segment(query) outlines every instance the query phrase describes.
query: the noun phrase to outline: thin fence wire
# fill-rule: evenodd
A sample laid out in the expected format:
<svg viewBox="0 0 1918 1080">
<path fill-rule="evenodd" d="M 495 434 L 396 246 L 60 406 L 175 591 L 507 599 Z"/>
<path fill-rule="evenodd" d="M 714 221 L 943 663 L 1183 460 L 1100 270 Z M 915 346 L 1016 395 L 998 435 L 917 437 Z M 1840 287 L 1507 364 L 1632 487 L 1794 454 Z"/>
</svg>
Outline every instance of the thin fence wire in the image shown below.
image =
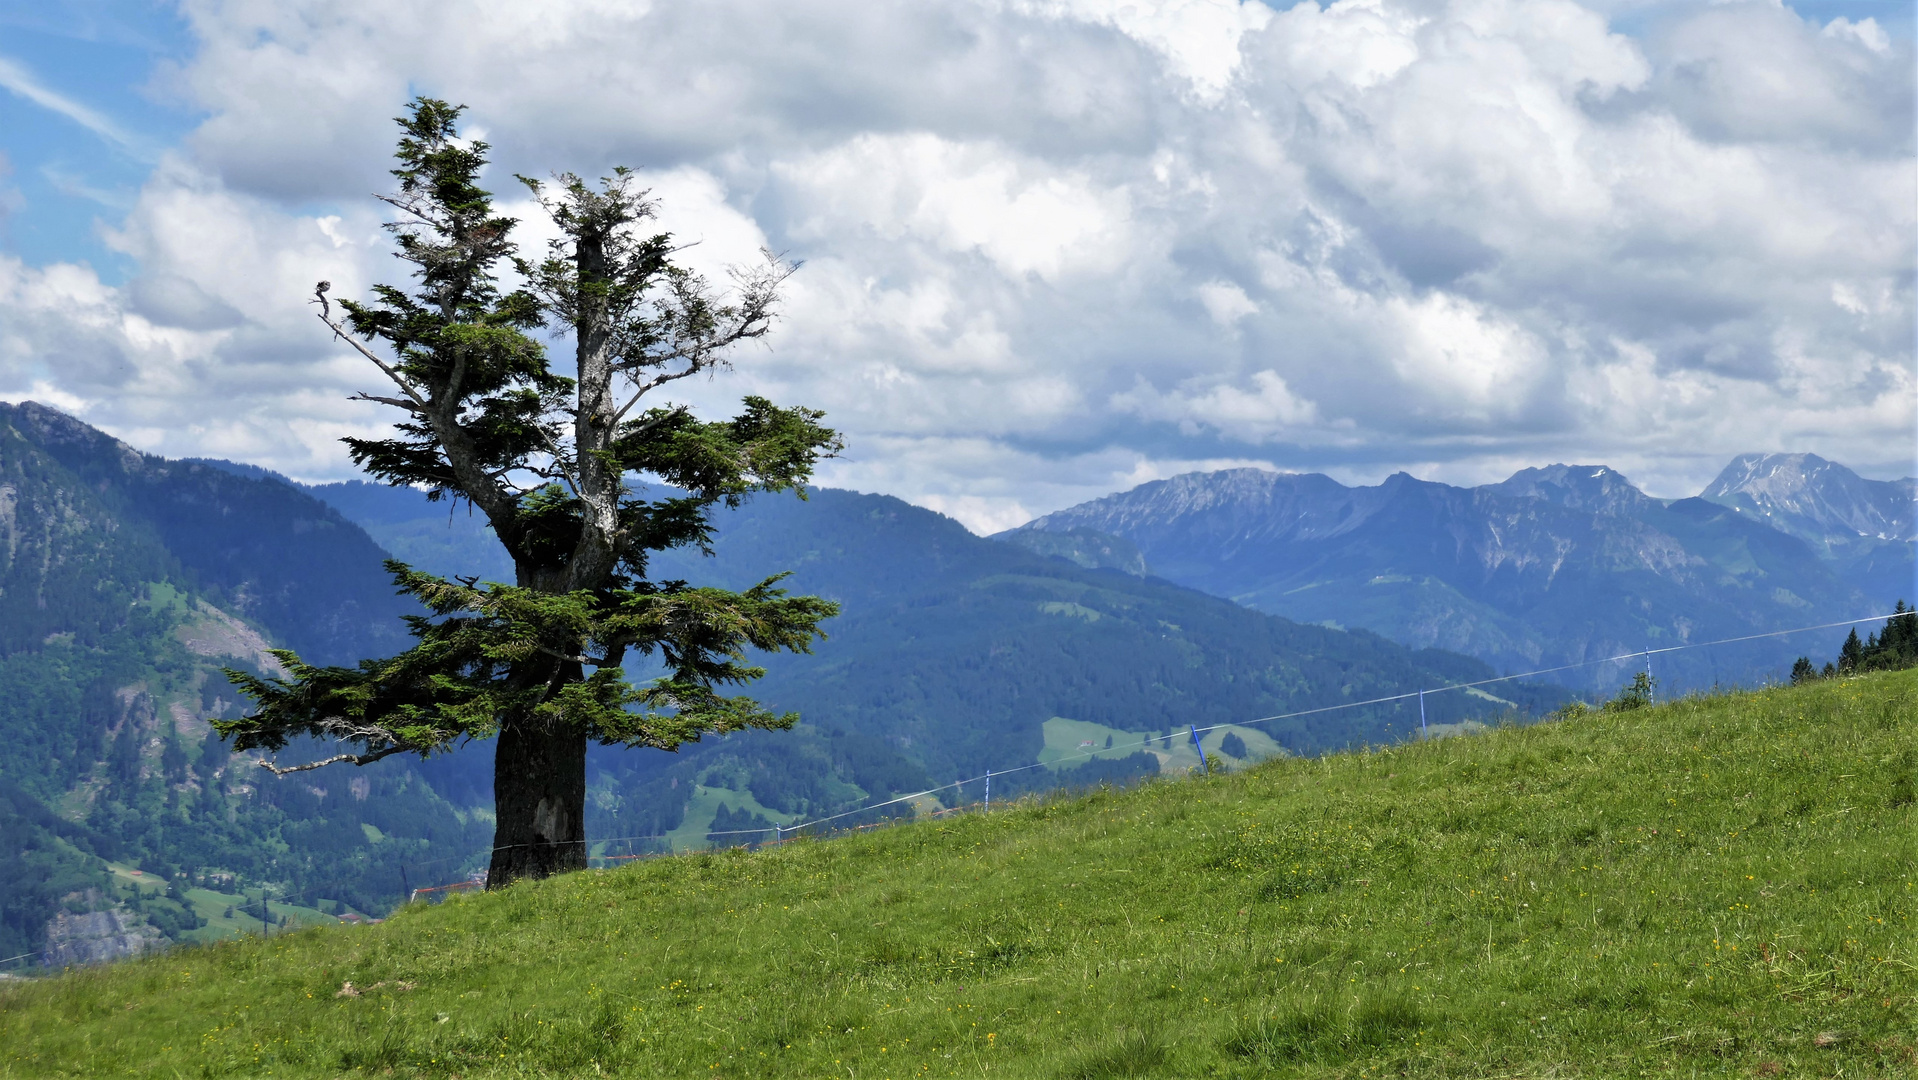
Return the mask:
<svg viewBox="0 0 1918 1080">
<path fill-rule="evenodd" d="M 1653 648 L 1649 648 L 1506 675 L 1454 683 L 1361 700 L 1274 714 L 1247 720 L 1189 727 L 1194 738 L 1225 728 L 1244 727 L 1417 699 L 1421 704 L 1421 730 L 1426 695 L 1467 690 L 1501 683 L 1536 678 L 1603 664 L 1642 659 L 1649 675 L 1651 656 L 1780 637 L 1898 617 L 1904 613 L 1890 612 L 1794 628 Z M 962 788 L 966 784 L 1040 768 L 1055 768 L 1062 763 L 1112 755 L 1114 751 L 1148 747 L 1163 736 L 1154 733 L 1140 740 L 1006 769 L 988 769 L 986 773 L 790 825 L 776 825 L 763 828 L 710 831 L 699 835 L 709 838 L 725 836 L 763 836 L 772 833 L 776 842 L 817 836 L 835 822 Z M 621 863 L 680 854 L 675 849 L 615 856 L 589 856 L 589 862 Z M 642 836 L 605 838 L 587 843 L 589 848 L 611 844 L 674 840 L 667 833 Z M 414 891 L 414 895 L 478 886 L 474 881 Z M 975 802 L 964 807 L 945 808 L 927 816 L 953 813 L 981 805 Z M 853 832 L 895 824 L 890 820 L 856 826 Z M 495 846 L 491 851 L 546 845 L 521 844 Z M 471 855 L 434 861 L 469 860 Z"/>
</svg>

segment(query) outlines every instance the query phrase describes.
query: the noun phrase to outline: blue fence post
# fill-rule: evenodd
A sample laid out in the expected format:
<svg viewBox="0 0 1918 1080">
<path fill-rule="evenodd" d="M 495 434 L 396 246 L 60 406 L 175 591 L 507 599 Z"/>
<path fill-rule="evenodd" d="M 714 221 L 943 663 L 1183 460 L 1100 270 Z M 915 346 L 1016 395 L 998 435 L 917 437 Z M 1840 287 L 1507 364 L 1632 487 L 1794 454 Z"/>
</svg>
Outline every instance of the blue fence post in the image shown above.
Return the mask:
<svg viewBox="0 0 1918 1080">
<path fill-rule="evenodd" d="M 1421 690 L 1418 695 L 1420 714 L 1420 729 L 1422 738 L 1427 736 L 1427 726 L 1425 702 L 1425 691 Z"/>
<path fill-rule="evenodd" d="M 990 787 L 991 771 L 988 767 L 985 774 L 984 791 L 984 811 L 989 813 L 990 807 Z"/>
<path fill-rule="evenodd" d="M 1645 668 L 1645 673 L 1647 677 L 1647 681 L 1648 703 L 1655 703 L 1655 690 L 1651 686 L 1652 672 L 1649 647 L 1644 652 Z"/>
<path fill-rule="evenodd" d="M 1189 728 L 1191 735 L 1199 756 L 1202 772 L 1208 771 L 1207 761 L 1203 749 L 1199 734 L 1196 730 L 1196 724 L 1189 724 Z"/>
</svg>

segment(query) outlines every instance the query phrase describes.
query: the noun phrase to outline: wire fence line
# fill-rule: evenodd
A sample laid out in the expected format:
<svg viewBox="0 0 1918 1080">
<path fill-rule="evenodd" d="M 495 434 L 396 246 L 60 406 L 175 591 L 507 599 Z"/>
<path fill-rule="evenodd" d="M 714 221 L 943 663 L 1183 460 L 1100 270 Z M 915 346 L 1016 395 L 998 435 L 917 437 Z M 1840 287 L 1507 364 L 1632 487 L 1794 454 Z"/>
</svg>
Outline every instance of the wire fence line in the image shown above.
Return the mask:
<svg viewBox="0 0 1918 1080">
<path fill-rule="evenodd" d="M 1424 731 L 1423 706 L 1425 696 L 1547 676 L 1602 664 L 1643 659 L 1649 676 L 1651 656 L 1792 635 L 1898 617 L 1904 613 L 1891 612 L 1805 626 L 1638 650 L 1527 671 L 1408 691 L 1361 700 L 1279 713 L 1247 720 L 1212 724 L 1203 728 L 1189 726 L 1191 737 L 1203 756 L 1202 735 L 1220 729 L 1251 726 L 1360 708 L 1417 700 L 1421 703 L 1421 727 Z M 1139 740 L 1004 769 L 989 769 L 982 774 L 788 825 L 777 824 L 760 828 L 709 831 L 701 834 L 704 838 L 771 835 L 774 844 L 831 831 L 835 822 L 963 788 L 968 784 L 1042 768 L 1055 768 L 1062 763 L 1092 759 L 1135 748 L 1142 750 L 1171 735 L 1149 734 Z M 588 862 L 620 863 L 680 854 L 670 850 L 618 855 L 588 855 Z M 409 898 L 482 887 L 485 879 L 478 875 L 463 882 L 412 891 Z M 588 848 L 645 841 L 674 841 L 670 833 L 640 836 L 603 838 L 586 842 Z M 554 846 L 549 843 L 498 845 L 488 851 Z M 943 808 L 925 817 L 965 811 L 982 804 Z M 466 861 L 474 856 L 450 856 L 431 862 Z M 854 827 L 859 831 L 895 822 L 880 821 Z"/>
</svg>

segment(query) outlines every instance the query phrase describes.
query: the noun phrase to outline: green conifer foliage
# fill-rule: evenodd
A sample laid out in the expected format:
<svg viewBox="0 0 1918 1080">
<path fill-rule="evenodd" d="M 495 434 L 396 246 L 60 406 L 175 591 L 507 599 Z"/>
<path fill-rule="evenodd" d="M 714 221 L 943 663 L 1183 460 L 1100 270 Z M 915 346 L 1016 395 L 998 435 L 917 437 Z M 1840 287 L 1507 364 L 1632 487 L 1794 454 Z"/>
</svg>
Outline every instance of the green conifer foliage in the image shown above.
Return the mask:
<svg viewBox="0 0 1918 1080">
<path fill-rule="evenodd" d="M 1860 656 L 1860 667 L 1865 670 L 1897 669 L 1918 664 L 1918 614 L 1901 599 L 1880 633 L 1871 636 Z"/>
<path fill-rule="evenodd" d="M 740 593 L 647 578 L 649 553 L 710 544 L 709 509 L 760 492 L 797 491 L 841 444 L 820 413 L 748 396 L 738 417 L 708 422 L 655 396 L 674 381 L 727 369 L 734 347 L 767 334 L 789 266 L 769 256 L 764 266 L 738 272 L 731 300 L 674 261 L 671 237 L 642 231 L 655 209 L 624 169 L 594 186 L 566 173 L 550 186 L 523 178 L 560 232 L 540 261 L 521 258 L 510 236 L 515 225 L 477 184 L 488 146 L 456 136 L 460 108 L 422 97 L 402 116 L 392 231 L 415 280 L 407 287 L 375 285 L 370 301 L 332 300 L 323 281 L 313 299 L 326 326 L 386 375 L 390 389 L 357 396 L 400 411 L 395 438 L 346 440 L 355 461 L 373 476 L 477 507 L 514 560 L 514 583 L 442 578 L 389 562 L 396 584 L 431 612 L 408 619 L 412 649 L 351 667 L 316 667 L 285 651 L 286 679 L 230 672 L 257 705 L 249 715 L 215 725 L 239 749 L 281 750 L 294 736 L 315 735 L 348 745 L 341 754 L 281 771 L 444 751 L 467 739 L 496 737 L 496 837 L 489 886 L 583 867 L 586 742 L 670 750 L 706 734 L 791 726 L 796 720 L 724 691 L 764 673 L 746 661 L 747 649 L 807 651 L 836 606 L 816 598 L 787 596 L 774 577 Z M 667 673 L 646 685 L 629 684 L 620 666 L 631 652 L 657 657 Z M 574 345 L 563 371 L 533 332 L 542 328 Z M 512 265 L 527 287 L 504 293 L 496 282 L 503 263 Z M 662 484 L 667 493 L 649 497 L 644 482 Z"/>
<path fill-rule="evenodd" d="M 1869 671 L 1900 669 L 1918 665 L 1918 611 L 1900 599 L 1880 632 L 1871 634 L 1861 643 L 1854 627 L 1842 645 L 1836 663 L 1826 662 L 1821 674 L 1815 670 L 1808 658 L 1800 657 L 1792 669 L 1793 684 L 1816 678 L 1858 674 Z"/>
<path fill-rule="evenodd" d="M 1838 660 L 1838 670 L 1840 674 L 1853 674 L 1859 670 L 1864 656 L 1864 649 L 1854 627 L 1841 647 Z"/>
</svg>

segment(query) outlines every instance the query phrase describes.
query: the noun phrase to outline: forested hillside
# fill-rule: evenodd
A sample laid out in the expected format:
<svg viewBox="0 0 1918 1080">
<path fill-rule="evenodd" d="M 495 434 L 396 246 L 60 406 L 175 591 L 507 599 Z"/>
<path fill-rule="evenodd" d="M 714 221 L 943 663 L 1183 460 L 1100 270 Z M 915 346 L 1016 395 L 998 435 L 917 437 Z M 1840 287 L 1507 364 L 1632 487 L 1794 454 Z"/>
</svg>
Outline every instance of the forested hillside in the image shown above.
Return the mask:
<svg viewBox="0 0 1918 1080">
<path fill-rule="evenodd" d="M 398 643 L 400 606 L 378 563 L 384 554 L 363 532 L 322 503 L 283 483 L 144 455 L 52 410 L 30 404 L 0 407 L 0 740 L 0 838 L 0 957 L 37 952 L 47 944 L 47 921 L 55 911 L 119 913 L 133 928 L 104 929 L 108 953 L 160 937 L 182 939 L 204 931 L 249 890 L 311 905 L 322 898 L 360 910 L 380 910 L 399 892 L 401 864 L 441 845 L 463 852 L 486 841 L 484 822 L 456 811 L 409 769 L 279 779 L 226 752 L 207 722 L 239 707 L 220 668 L 270 669 L 266 647 L 285 644 L 335 662 Z M 143 868 L 142 897 L 111 866 Z"/>
</svg>

